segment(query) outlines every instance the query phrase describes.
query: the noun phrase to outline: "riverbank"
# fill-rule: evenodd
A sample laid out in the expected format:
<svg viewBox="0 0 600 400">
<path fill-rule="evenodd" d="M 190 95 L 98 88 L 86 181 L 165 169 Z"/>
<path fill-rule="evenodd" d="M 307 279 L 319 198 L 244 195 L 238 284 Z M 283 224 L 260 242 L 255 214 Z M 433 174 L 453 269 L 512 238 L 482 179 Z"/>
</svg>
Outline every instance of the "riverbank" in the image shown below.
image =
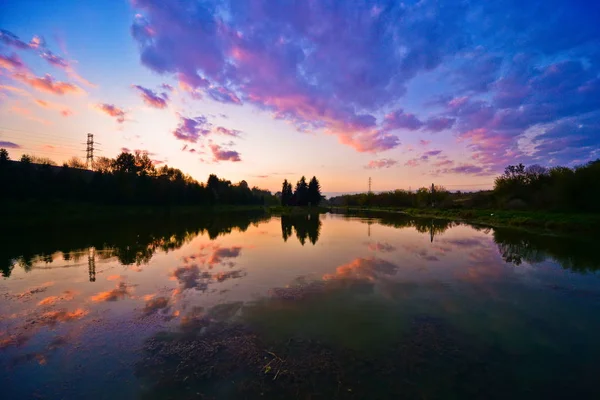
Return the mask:
<svg viewBox="0 0 600 400">
<path fill-rule="evenodd" d="M 68 224 L 121 221 L 129 219 L 186 218 L 204 217 L 215 214 L 240 213 L 262 213 L 266 215 L 302 215 L 327 212 L 329 208 L 319 207 L 293 207 L 250 205 L 187 206 L 140 206 L 118 205 L 106 205 L 86 203 L 65 203 L 9 202 L 0 204 L 0 219 L 7 225 L 32 226 L 43 224 Z"/>
<path fill-rule="evenodd" d="M 385 208 L 338 208 L 332 208 L 332 212 L 352 214 L 361 214 L 365 213 L 374 214 L 401 214 L 414 217 L 425 217 L 456 220 L 487 225 L 495 227 L 514 227 L 531 229 L 581 233 L 586 232 L 600 232 L 600 215 L 594 214 L 559 213 L 527 211 L 484 210 L 474 209 L 465 210 L 455 209 L 407 209 Z"/>
</svg>

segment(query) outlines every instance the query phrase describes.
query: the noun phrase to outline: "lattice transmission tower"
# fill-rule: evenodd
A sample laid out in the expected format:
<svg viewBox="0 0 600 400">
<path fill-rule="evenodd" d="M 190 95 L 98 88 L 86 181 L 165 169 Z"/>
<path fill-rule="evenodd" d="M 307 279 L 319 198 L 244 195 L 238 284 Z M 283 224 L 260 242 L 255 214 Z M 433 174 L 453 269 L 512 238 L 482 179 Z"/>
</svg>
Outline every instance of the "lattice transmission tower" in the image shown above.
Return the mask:
<svg viewBox="0 0 600 400">
<path fill-rule="evenodd" d="M 87 134 L 86 151 L 86 165 L 88 169 L 89 169 L 93 168 L 94 154 L 94 135 L 90 133 Z"/>
</svg>

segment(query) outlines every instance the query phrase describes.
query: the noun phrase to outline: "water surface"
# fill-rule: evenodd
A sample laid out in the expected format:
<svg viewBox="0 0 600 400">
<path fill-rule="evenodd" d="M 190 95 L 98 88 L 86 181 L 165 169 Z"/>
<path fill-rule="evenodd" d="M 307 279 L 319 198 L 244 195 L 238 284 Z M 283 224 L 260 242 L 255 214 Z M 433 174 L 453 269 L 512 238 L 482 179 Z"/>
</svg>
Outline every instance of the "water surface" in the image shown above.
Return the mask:
<svg viewBox="0 0 600 400">
<path fill-rule="evenodd" d="M 591 238 L 564 237 L 473 226 L 447 221 L 388 216 L 383 218 L 347 217 L 332 214 L 273 218 L 261 215 L 233 214 L 195 220 L 127 222 L 118 225 L 70 228 L 48 227 L 27 231 L 13 229 L 0 247 L 0 371 L 0 383 L 4 398 L 124 398 L 445 398 L 600 398 L 600 343 L 597 339 L 600 328 L 600 257 Z"/>
</svg>

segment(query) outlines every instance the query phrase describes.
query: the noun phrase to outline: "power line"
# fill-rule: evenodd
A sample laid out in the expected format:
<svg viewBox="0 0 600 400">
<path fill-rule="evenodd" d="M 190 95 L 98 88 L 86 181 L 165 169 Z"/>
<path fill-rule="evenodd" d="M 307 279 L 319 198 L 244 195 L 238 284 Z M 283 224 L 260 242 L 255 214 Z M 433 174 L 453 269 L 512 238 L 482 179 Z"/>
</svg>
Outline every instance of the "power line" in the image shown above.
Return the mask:
<svg viewBox="0 0 600 400">
<path fill-rule="evenodd" d="M 54 134 L 50 134 L 39 132 L 29 131 L 11 128 L 1 127 L 0 125 L 0 130 L 5 130 L 19 132 L 37 135 L 41 135 L 43 137 L 49 136 L 71 140 L 73 140 L 73 137 L 70 137 L 62 136 Z"/>
</svg>

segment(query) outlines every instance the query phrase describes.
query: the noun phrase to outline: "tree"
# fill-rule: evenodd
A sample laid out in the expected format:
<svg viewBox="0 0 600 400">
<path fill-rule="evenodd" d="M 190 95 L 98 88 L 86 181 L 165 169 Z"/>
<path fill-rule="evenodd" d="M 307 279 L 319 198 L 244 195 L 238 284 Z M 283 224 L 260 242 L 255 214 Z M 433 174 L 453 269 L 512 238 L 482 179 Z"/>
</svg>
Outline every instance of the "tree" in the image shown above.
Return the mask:
<svg viewBox="0 0 600 400">
<path fill-rule="evenodd" d="M 137 169 L 135 156 L 130 153 L 123 152 L 114 160 L 112 166 L 115 172 L 125 173 L 132 174 L 136 173 Z"/>
<path fill-rule="evenodd" d="M 148 152 L 141 152 L 138 150 L 136 150 L 134 155 L 135 161 L 136 173 L 140 176 L 155 175 L 156 172 L 153 163 L 149 157 Z"/>
<path fill-rule="evenodd" d="M 36 164 L 49 165 L 55 166 L 58 165 L 54 161 L 47 157 L 31 156 L 31 162 Z"/>
<path fill-rule="evenodd" d="M 78 157 L 75 156 L 70 159 L 66 163 L 68 167 L 73 168 L 84 169 L 86 168 L 86 164 Z"/>
<path fill-rule="evenodd" d="M 301 206 L 305 206 L 308 204 L 308 200 L 307 196 L 308 194 L 308 186 L 306 182 L 306 179 L 303 175 L 300 180 L 297 182 L 296 187 L 294 193 L 295 201 L 296 205 Z"/>
<path fill-rule="evenodd" d="M 322 199 L 321 192 L 320 183 L 314 175 L 308 184 L 307 195 L 307 200 L 310 205 L 318 206 Z"/>
<path fill-rule="evenodd" d="M 292 185 L 285 179 L 282 186 L 281 199 L 281 203 L 284 207 L 285 206 L 291 205 L 292 195 L 293 197 Z"/>
<path fill-rule="evenodd" d="M 20 162 L 24 164 L 31 164 L 32 160 L 31 156 L 27 155 L 28 154 L 23 154 L 20 159 Z"/>
<path fill-rule="evenodd" d="M 5 148 L 0 148 L 0 164 L 4 164 L 11 159 L 10 158 L 8 152 Z"/>
<path fill-rule="evenodd" d="M 113 168 L 113 160 L 112 160 L 107 157 L 98 157 L 94 160 L 93 165 L 93 169 L 96 171 L 103 173 L 108 173 L 112 172 Z"/>
</svg>

